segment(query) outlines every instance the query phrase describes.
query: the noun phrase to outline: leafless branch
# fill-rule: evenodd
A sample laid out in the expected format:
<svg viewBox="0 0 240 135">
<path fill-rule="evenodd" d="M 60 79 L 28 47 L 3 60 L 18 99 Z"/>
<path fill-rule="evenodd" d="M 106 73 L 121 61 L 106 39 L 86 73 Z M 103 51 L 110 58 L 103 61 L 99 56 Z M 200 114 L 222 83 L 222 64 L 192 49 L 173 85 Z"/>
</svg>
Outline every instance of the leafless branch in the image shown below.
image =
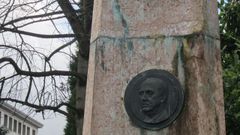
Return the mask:
<svg viewBox="0 0 240 135">
<path fill-rule="evenodd" d="M 79 52 L 83 57 L 87 59 L 88 58 L 89 50 L 89 46 L 85 46 L 89 44 L 84 43 L 89 41 L 85 40 L 88 38 L 82 38 L 87 35 L 85 35 L 81 34 L 84 32 L 83 25 L 79 19 L 79 18 L 75 11 L 71 5 L 69 1 L 63 0 L 57 0 L 58 3 L 61 8 L 65 14 L 67 19 L 69 22 L 71 26 L 74 33 L 80 33 L 76 35 L 76 37 L 80 47 L 78 48 L 80 48 Z"/>
<path fill-rule="evenodd" d="M 76 41 L 76 38 L 74 38 L 74 39 L 67 43 L 61 46 L 52 52 L 46 59 L 46 61 L 49 61 L 53 55 L 57 53 L 61 50 L 70 45 Z"/>
<path fill-rule="evenodd" d="M 83 110 L 78 110 L 74 107 L 73 107 L 67 103 L 61 102 L 63 103 L 61 103 L 56 106 L 44 105 L 40 105 L 34 104 L 27 102 L 11 98 L 0 98 L 0 101 L 8 101 L 21 104 L 22 105 L 28 106 L 32 108 L 36 109 L 36 112 L 40 112 L 46 110 L 51 110 L 55 112 L 57 112 L 64 115 L 68 116 L 68 113 L 65 111 L 59 109 L 64 106 L 70 107 L 73 110 L 78 112 L 81 116 L 83 114 Z"/>
<path fill-rule="evenodd" d="M 0 63 L 5 62 L 9 62 L 14 68 L 16 72 L 20 75 L 30 76 L 35 77 L 53 76 L 74 76 L 79 78 L 82 82 L 86 82 L 86 77 L 82 75 L 79 73 L 67 71 L 56 70 L 52 71 L 38 72 L 33 72 L 25 71 L 21 70 L 12 58 L 2 57 L 4 58 L 0 58 Z"/>
<path fill-rule="evenodd" d="M 38 15 L 28 16 L 23 17 L 15 19 L 16 20 L 12 20 L 4 24 L 2 24 L 2 26 L 6 26 L 12 24 L 22 21 L 25 21 L 29 19 L 33 19 L 37 18 L 48 17 L 54 15 L 64 14 L 63 13 L 62 11 L 54 11 L 56 12 L 47 13 Z"/>
<path fill-rule="evenodd" d="M 2 27 L 1 26 L 0 30 L 8 31 L 12 32 L 26 35 L 35 37 L 40 38 L 68 38 L 75 37 L 75 34 L 66 34 L 52 35 L 41 34 L 35 33 L 24 31 L 19 30 L 15 29 L 8 28 Z"/>
<path fill-rule="evenodd" d="M 60 53 L 68 58 L 73 57 L 72 50 L 72 46 L 68 48 L 70 52 L 67 52 L 65 48 L 73 44 L 77 41 L 80 48 L 78 56 L 80 56 L 88 60 L 90 40 L 90 29 L 91 21 L 88 20 L 91 16 L 88 11 L 89 7 L 93 5 L 88 2 L 83 2 L 79 3 L 74 0 L 51 0 L 47 1 L 41 0 L 21 1 L 15 0 L 8 0 L 0 4 L 0 31 L 1 35 L 0 44 L 0 67 L 1 71 L 0 88 L 0 100 L 14 102 L 34 108 L 38 112 L 44 113 L 45 110 L 51 110 L 62 114 L 67 115 L 67 112 L 61 110 L 61 106 L 66 106 L 82 114 L 83 110 L 77 110 L 76 107 L 70 106 L 66 103 L 69 97 L 69 87 L 65 85 L 68 83 L 63 83 L 61 79 L 67 82 L 67 77 L 70 76 L 77 79 L 81 86 L 86 85 L 86 73 L 82 73 L 62 70 L 58 70 L 53 56 Z M 31 30 L 31 27 L 36 26 L 38 24 L 47 24 L 50 29 L 44 28 L 44 34 L 36 29 L 36 31 Z M 58 45 L 53 47 L 49 50 L 42 46 L 46 44 L 45 40 L 52 42 L 57 41 Z M 72 30 L 65 30 L 62 24 L 66 24 L 66 20 L 68 22 L 67 27 L 71 26 Z M 33 45 L 41 41 L 45 42 L 37 47 Z M 29 39 L 36 39 L 36 42 L 29 41 Z M 56 48 L 51 52 L 52 48 Z"/>
</svg>

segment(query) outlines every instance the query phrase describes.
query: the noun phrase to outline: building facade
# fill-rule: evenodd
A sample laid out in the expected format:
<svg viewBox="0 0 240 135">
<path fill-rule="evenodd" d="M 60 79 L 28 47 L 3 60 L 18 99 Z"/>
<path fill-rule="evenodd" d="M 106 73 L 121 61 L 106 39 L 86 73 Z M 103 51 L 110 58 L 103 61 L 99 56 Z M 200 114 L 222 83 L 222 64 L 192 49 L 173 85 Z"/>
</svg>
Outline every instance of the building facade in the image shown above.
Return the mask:
<svg viewBox="0 0 240 135">
<path fill-rule="evenodd" d="M 7 129 L 8 131 L 7 135 L 38 135 L 38 129 L 43 127 L 43 125 L 39 122 L 30 117 L 9 104 L 5 103 L 0 103 L 0 127 L 3 127 Z"/>
</svg>

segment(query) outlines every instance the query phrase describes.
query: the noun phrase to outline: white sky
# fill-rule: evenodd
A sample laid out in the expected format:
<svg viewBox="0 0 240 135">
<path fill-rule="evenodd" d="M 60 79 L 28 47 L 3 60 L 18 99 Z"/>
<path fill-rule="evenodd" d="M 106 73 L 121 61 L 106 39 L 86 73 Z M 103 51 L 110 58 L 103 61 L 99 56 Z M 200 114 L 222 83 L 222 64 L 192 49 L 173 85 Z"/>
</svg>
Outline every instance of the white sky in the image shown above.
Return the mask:
<svg viewBox="0 0 240 135">
<path fill-rule="evenodd" d="M 37 135 L 64 135 L 64 128 L 66 124 L 66 117 L 60 114 L 54 114 L 53 112 L 49 112 L 51 113 L 45 115 L 45 119 L 44 121 L 41 114 L 36 114 L 36 116 L 34 116 L 34 119 L 38 120 L 40 122 L 44 125 L 43 128 L 39 129 L 39 134 Z M 52 51 L 58 47 L 63 44 L 63 41 L 55 40 L 51 40 L 53 41 L 39 39 L 28 37 L 29 42 L 35 42 L 36 47 L 38 47 L 42 48 L 47 51 Z M 56 55 L 56 56 L 52 58 L 54 62 L 54 67 L 59 70 L 68 70 L 70 59 L 69 57 L 62 55 Z M 53 28 L 47 24 L 41 24 L 37 26 L 39 27 L 35 27 L 29 28 L 33 31 L 36 32 L 41 31 L 42 33 L 49 32 L 49 29 Z M 67 31 L 69 31 L 70 28 L 67 27 L 63 25 L 62 27 Z M 65 49 L 66 53 L 68 50 L 69 49 Z M 74 49 L 71 48 L 73 51 L 74 53 Z"/>
<path fill-rule="evenodd" d="M 39 113 L 38 115 L 37 113 L 37 116 L 33 118 L 35 119 L 42 123 L 44 125 L 43 128 L 39 129 L 39 131 L 38 135 L 64 135 L 64 130 L 66 122 L 66 117 L 62 115 L 56 114 L 57 115 L 52 114 L 51 116 L 47 116 L 47 117 L 44 121 Z"/>
<path fill-rule="evenodd" d="M 62 115 L 59 114 L 55 114 L 52 112 L 45 114 L 45 119 L 44 121 L 41 114 L 36 114 L 34 115 L 31 113 L 30 117 L 34 118 L 40 122 L 44 125 L 43 128 L 39 129 L 39 131 L 38 135 L 64 135 L 64 130 L 63 132 L 66 122 L 66 117 Z M 24 36 L 25 40 L 36 48 L 38 48 L 44 52 L 44 53 L 48 53 L 54 50 L 68 41 L 70 41 L 70 39 L 53 40 L 49 40 L 37 38 L 33 38 L 29 36 Z M 23 30 L 34 32 L 36 33 L 56 34 L 51 24 L 46 23 L 42 23 L 37 25 L 28 27 Z M 69 70 L 68 67 L 69 67 L 70 57 L 69 57 L 65 55 L 57 55 L 52 58 L 52 60 L 55 68 L 59 70 Z M 58 22 L 59 26 L 64 32 L 64 33 L 68 33 L 72 29 L 67 25 L 66 24 L 66 20 L 64 21 Z M 74 45 L 73 46 L 68 48 L 64 49 L 65 52 L 70 53 L 70 54 L 75 52 Z M 3 74 L 4 74 L 4 70 L 0 72 L 0 78 L 2 73 Z M 7 36 L 7 38 L 11 39 L 12 37 L 11 36 Z M 1 43 L 2 39 L 0 39 Z M 24 113 L 28 114 L 27 112 Z M 24 109 L 19 109 L 22 110 Z"/>
</svg>

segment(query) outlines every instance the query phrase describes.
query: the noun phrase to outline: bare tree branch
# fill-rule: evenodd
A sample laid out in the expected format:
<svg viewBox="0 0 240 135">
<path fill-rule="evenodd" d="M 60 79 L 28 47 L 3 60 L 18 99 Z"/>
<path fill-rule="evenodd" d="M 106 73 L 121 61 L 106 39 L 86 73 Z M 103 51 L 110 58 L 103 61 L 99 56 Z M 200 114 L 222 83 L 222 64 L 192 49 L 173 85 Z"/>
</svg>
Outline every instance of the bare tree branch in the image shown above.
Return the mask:
<svg viewBox="0 0 240 135">
<path fill-rule="evenodd" d="M 70 107 L 73 110 L 79 112 L 77 113 L 81 115 L 83 114 L 83 110 L 78 110 L 74 107 L 71 106 L 67 103 L 61 102 L 63 103 L 58 104 L 57 106 L 41 105 L 34 104 L 27 102 L 11 98 L 0 98 L 0 101 L 8 101 L 21 104 L 21 105 L 25 105 L 30 107 L 36 109 L 36 112 L 40 112 L 46 110 L 51 110 L 55 112 L 57 112 L 64 115 L 68 116 L 68 113 L 65 111 L 59 109 L 64 106 Z"/>
<path fill-rule="evenodd" d="M 16 72 L 20 75 L 30 76 L 35 77 L 53 76 L 74 76 L 79 78 L 82 82 L 86 83 L 86 77 L 83 75 L 79 73 L 75 72 L 66 71 L 56 70 L 51 71 L 39 72 L 33 72 L 25 71 L 21 70 L 12 58 L 2 57 L 4 58 L 0 58 L 0 63 L 5 62 L 9 62 L 14 68 Z"/>
<path fill-rule="evenodd" d="M 29 16 L 27 16 L 15 19 L 16 20 L 12 20 L 4 24 L 2 24 L 2 26 L 6 26 L 12 24 L 22 21 L 26 21 L 28 19 L 40 18 L 45 17 L 50 17 L 48 16 L 63 14 L 63 12 L 61 11 L 57 11 L 53 12 L 44 14 Z"/>
<path fill-rule="evenodd" d="M 41 0 L 24 1 L 10 0 L 0 4 L 0 32 L 2 37 L 0 41 L 0 67 L 1 71 L 0 88 L 0 100 L 13 102 L 28 106 L 36 109 L 36 112 L 41 112 L 44 114 L 44 110 L 51 110 L 68 116 L 67 112 L 61 110 L 63 105 L 83 115 L 83 110 L 79 110 L 67 103 L 70 93 L 68 84 L 63 82 L 68 82 L 66 77 L 70 76 L 77 79 L 80 86 L 86 86 L 86 81 L 87 73 L 79 71 L 73 72 L 55 69 L 54 57 L 58 52 L 69 58 L 74 56 L 70 47 L 69 48 L 69 52 L 67 52 L 65 48 L 73 44 L 77 41 L 80 49 L 77 57 L 88 59 L 90 40 L 89 42 L 90 34 L 91 16 L 88 10 L 91 5 L 87 0 L 77 2 L 73 0 L 51 0 L 47 1 Z M 44 29 L 44 31 L 48 30 L 48 33 L 40 33 L 41 30 L 32 31 L 31 27 L 41 23 L 42 24 L 47 24 L 50 28 Z M 37 42 L 45 41 L 44 46 L 46 40 L 50 42 L 49 46 L 58 43 L 58 46 L 48 47 L 34 46 Z M 66 19 L 68 22 L 67 27 L 70 26 L 72 30 L 62 28 L 62 24 L 66 25 Z M 35 43 L 31 42 L 32 39 L 37 39 Z M 50 48 L 55 48 L 52 52 Z M 30 38 L 25 36 L 31 36 Z"/>
<path fill-rule="evenodd" d="M 15 2 L 15 0 L 13 0 L 12 4 L 10 6 L 7 11 L 3 20 L 3 24 L 5 22 L 7 18 L 9 13 L 10 13 Z M 11 1 L 12 0 L 10 0 L 10 1 Z"/>
<path fill-rule="evenodd" d="M 52 52 L 46 59 L 46 61 L 49 61 L 53 55 L 57 53 L 61 50 L 70 45 L 76 41 L 76 38 L 74 38 L 74 39 L 67 43 L 61 46 Z"/>
<path fill-rule="evenodd" d="M 87 42 L 88 42 L 87 38 L 82 38 L 87 35 L 81 34 L 84 32 L 83 25 L 79 19 L 79 16 L 78 16 L 68 0 L 57 0 L 58 3 L 61 8 L 66 16 L 66 17 L 69 22 L 69 23 L 71 26 L 74 33 L 78 33 L 80 34 L 76 34 L 76 37 L 80 47 L 79 52 L 83 57 L 87 59 L 88 58 L 89 50 L 89 46 L 88 46 L 89 44 L 84 43 Z"/>
<path fill-rule="evenodd" d="M 0 79 L 1 84 L 0 93 L 0 97 L 1 97 L 4 85 L 5 81 L 5 77 L 4 77 Z"/>
<path fill-rule="evenodd" d="M 23 31 L 15 29 L 8 28 L 2 27 L 0 27 L 0 30 L 8 31 L 12 32 L 26 35 L 40 38 L 68 38 L 75 37 L 75 34 L 66 34 L 52 35 L 40 34 L 24 31 Z"/>
<path fill-rule="evenodd" d="M 57 17 L 51 18 L 41 19 L 33 21 L 28 22 L 17 26 L 18 28 L 22 28 L 28 26 L 32 24 L 36 24 L 37 23 L 51 21 L 65 18 L 65 16 L 59 16 Z M 57 29 L 56 26 L 55 29 Z"/>
</svg>

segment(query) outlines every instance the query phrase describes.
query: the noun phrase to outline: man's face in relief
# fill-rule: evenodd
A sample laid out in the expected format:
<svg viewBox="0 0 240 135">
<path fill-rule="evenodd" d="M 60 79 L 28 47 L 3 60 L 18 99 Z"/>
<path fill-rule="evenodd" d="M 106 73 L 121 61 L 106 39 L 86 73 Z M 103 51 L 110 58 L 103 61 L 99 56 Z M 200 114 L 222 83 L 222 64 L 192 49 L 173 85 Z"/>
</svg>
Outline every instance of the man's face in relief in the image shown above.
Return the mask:
<svg viewBox="0 0 240 135">
<path fill-rule="evenodd" d="M 139 95 L 141 102 L 141 111 L 146 112 L 152 111 L 156 108 L 160 106 L 166 99 L 167 96 L 166 91 L 166 86 L 163 82 L 162 80 L 154 78 L 147 78 L 141 85 L 139 91 Z"/>
</svg>

